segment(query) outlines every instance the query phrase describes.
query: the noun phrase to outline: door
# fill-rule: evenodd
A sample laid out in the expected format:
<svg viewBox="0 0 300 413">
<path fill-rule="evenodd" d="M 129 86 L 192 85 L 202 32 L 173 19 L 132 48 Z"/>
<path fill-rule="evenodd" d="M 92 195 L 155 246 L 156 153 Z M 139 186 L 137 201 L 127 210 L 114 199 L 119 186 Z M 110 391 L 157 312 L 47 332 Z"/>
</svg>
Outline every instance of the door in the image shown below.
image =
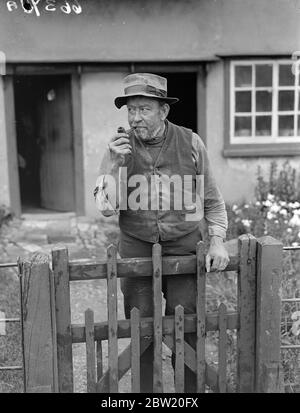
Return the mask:
<svg viewBox="0 0 300 413">
<path fill-rule="evenodd" d="M 70 76 L 48 76 L 43 76 L 40 85 L 40 90 L 38 106 L 38 144 L 40 148 L 40 203 L 43 208 L 61 211 L 71 211 L 75 209 L 74 184 L 74 167 L 72 123 L 71 88 Z"/>
</svg>

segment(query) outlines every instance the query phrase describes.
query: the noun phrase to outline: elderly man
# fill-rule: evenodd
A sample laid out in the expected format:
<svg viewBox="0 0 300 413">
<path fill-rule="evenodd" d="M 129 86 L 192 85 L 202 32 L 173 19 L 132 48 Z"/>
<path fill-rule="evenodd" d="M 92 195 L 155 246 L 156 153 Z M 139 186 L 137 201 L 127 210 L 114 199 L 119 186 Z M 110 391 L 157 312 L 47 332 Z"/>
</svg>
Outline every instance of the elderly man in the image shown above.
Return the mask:
<svg viewBox="0 0 300 413">
<path fill-rule="evenodd" d="M 114 99 L 118 109 L 127 104 L 129 131 L 121 128 L 110 140 L 107 152 L 104 156 L 94 194 L 98 208 L 106 216 L 119 213 L 120 238 L 119 243 L 119 253 L 121 257 L 151 257 L 153 244 L 159 242 L 162 247 L 162 255 L 184 255 L 195 254 L 197 242 L 202 239 L 199 223 L 203 217 L 207 223 L 210 245 L 206 260 L 206 271 L 224 270 L 230 260 L 223 244 L 227 228 L 227 217 L 224 202 L 213 176 L 205 147 L 200 137 L 193 131 L 169 122 L 167 118 L 171 104 L 178 102 L 177 98 L 167 96 L 167 79 L 154 74 L 136 73 L 127 76 L 124 80 L 124 95 Z M 196 278 L 194 273 L 183 276 L 163 276 L 163 291 L 166 302 L 166 315 L 174 314 L 175 307 L 180 303 L 184 308 L 186 313 L 196 313 Z M 121 279 L 121 287 L 124 297 L 125 317 L 129 318 L 131 309 L 137 306 L 142 317 L 153 316 L 152 287 L 152 280 L 147 277 Z M 153 362 L 153 345 L 141 355 L 141 392 L 152 392 Z M 185 366 L 185 392 L 196 392 L 195 374 Z M 195 348 L 196 338 L 194 333 L 185 334 L 185 340 Z"/>
</svg>

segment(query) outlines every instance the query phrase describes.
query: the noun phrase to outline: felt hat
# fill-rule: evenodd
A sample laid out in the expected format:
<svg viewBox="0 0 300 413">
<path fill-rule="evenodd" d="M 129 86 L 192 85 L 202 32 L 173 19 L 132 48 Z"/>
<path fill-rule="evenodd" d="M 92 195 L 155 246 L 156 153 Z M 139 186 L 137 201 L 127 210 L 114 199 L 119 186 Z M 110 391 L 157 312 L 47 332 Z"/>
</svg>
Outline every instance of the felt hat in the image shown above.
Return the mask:
<svg viewBox="0 0 300 413">
<path fill-rule="evenodd" d="M 158 99 L 170 104 L 176 103 L 180 100 L 175 97 L 167 97 L 167 79 L 158 75 L 154 74 L 146 73 L 135 73 L 129 75 L 124 78 L 124 95 L 116 97 L 114 102 L 115 102 L 116 107 L 120 109 L 124 105 L 125 105 L 129 97 L 137 96 L 141 96 L 153 98 Z"/>
</svg>

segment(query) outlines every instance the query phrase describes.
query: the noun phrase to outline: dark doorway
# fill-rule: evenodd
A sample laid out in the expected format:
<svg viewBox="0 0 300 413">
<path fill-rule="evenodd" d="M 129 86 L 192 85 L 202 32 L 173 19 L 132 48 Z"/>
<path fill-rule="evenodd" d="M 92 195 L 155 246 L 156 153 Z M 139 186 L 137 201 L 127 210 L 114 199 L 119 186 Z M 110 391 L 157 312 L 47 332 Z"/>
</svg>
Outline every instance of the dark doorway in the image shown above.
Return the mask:
<svg viewBox="0 0 300 413">
<path fill-rule="evenodd" d="M 171 109 L 167 119 L 178 125 L 186 127 L 191 129 L 195 132 L 197 132 L 197 73 L 193 72 L 191 73 L 157 73 L 160 75 L 167 78 L 168 86 L 168 95 L 171 97 L 178 97 L 180 101 L 175 104 L 171 105 Z"/>
<path fill-rule="evenodd" d="M 14 80 L 16 124 L 18 163 L 22 211 L 33 207 L 61 211 L 71 211 L 75 209 L 74 198 L 74 167 L 71 98 L 71 85 L 70 76 L 66 75 L 60 76 L 46 75 L 42 76 L 16 76 Z"/>
</svg>

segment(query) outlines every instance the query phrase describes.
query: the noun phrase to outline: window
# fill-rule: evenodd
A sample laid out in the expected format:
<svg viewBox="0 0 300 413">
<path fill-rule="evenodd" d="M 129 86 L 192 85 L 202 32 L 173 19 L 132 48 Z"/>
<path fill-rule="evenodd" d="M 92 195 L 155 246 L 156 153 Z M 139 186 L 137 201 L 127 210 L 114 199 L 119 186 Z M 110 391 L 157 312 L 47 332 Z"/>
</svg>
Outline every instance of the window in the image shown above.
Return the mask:
<svg viewBox="0 0 300 413">
<path fill-rule="evenodd" d="M 300 154 L 300 78 L 299 73 L 292 74 L 292 60 L 279 60 L 237 60 L 229 62 L 229 103 L 229 133 L 229 138 L 225 147 L 224 153 L 228 155 L 251 154 L 255 155 Z"/>
</svg>

